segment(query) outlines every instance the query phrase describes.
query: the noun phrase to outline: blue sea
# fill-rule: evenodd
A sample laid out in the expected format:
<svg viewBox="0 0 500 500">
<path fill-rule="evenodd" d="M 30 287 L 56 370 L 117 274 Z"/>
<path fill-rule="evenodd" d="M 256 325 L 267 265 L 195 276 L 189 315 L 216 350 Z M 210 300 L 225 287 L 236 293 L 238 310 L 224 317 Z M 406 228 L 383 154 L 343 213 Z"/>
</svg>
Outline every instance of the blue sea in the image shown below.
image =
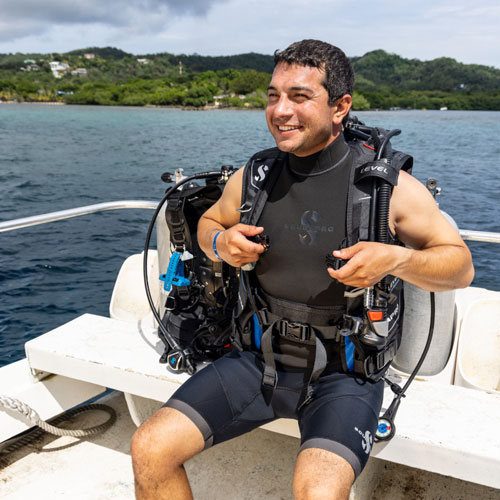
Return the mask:
<svg viewBox="0 0 500 500">
<path fill-rule="evenodd" d="M 186 111 L 177 109 L 0 104 L 0 221 L 108 201 L 134 199 L 159 201 L 167 187 L 159 179 L 163 172 L 183 168 L 186 174 L 219 168 L 222 164 L 242 165 L 256 151 L 273 145 L 262 111 Z M 24 357 L 24 342 L 86 312 L 107 316 L 113 284 L 122 262 L 128 255 L 142 251 L 152 211 L 126 210 L 92 215 L 0 234 L 0 366 Z M 500 112 L 395 111 L 391 112 L 359 112 L 358 117 L 367 124 L 388 128 L 400 128 L 403 132 L 391 142 L 397 148 L 415 156 L 414 175 L 423 182 L 429 177 L 436 177 L 443 191 L 439 199 L 441 208 L 453 216 L 460 228 L 500 232 L 498 193 L 500 186 L 500 147 L 497 139 L 500 135 Z M 476 269 L 474 285 L 500 290 L 500 279 L 497 258 L 500 246 L 470 242 Z"/>
</svg>

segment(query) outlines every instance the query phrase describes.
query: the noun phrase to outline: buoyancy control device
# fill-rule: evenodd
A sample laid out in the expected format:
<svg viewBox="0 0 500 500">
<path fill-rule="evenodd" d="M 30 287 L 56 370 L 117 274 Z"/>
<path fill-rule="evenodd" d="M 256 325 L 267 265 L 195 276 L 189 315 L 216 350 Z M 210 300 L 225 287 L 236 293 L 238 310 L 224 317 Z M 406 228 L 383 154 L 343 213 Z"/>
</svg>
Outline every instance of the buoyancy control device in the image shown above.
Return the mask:
<svg viewBox="0 0 500 500">
<path fill-rule="evenodd" d="M 198 245 L 196 234 L 198 221 L 202 214 L 219 199 L 229 177 L 234 171 L 231 166 L 223 166 L 220 171 L 205 172 L 184 178 L 168 189 L 156 210 L 148 231 L 144 256 L 144 278 L 147 285 L 147 251 L 155 222 L 159 215 L 164 213 L 169 231 L 171 254 L 166 272 L 160 276 L 164 291 L 168 293 L 162 318 L 153 306 L 153 313 L 158 324 L 158 335 L 165 345 L 165 350 L 159 362 L 166 363 L 169 371 L 194 373 L 199 362 L 214 360 L 230 350 L 231 319 L 236 297 L 232 290 L 237 289 L 236 270 L 224 262 L 214 262 L 207 258 Z M 166 173 L 161 178 L 166 182 L 172 182 L 172 174 Z M 152 303 L 149 286 L 145 287 L 151 305 Z M 200 185 L 197 180 L 205 180 L 204 184 Z"/>
<path fill-rule="evenodd" d="M 412 165 L 412 158 L 404 153 L 393 151 L 389 141 L 399 130 L 388 131 L 366 126 L 353 117 L 344 123 L 344 136 L 353 156 L 347 200 L 346 237 L 341 247 L 349 247 L 360 241 L 377 241 L 383 243 L 398 243 L 391 235 L 388 226 L 390 199 L 393 187 L 397 184 L 400 168 L 410 172 Z M 367 289 L 353 289 L 347 286 L 345 293 L 347 306 L 336 330 L 321 328 L 318 332 L 323 339 L 341 338 L 344 369 L 374 381 L 382 378 L 395 355 L 401 339 L 401 324 L 403 304 L 402 283 L 399 279 L 388 276 L 375 286 Z M 243 180 L 243 205 L 240 209 L 242 223 L 256 225 L 268 196 L 284 164 L 285 155 L 275 148 L 258 153 L 249 161 Z M 252 279 L 247 272 L 242 274 L 245 286 L 240 288 L 240 297 L 237 327 L 241 345 L 245 347 L 251 344 L 250 330 L 254 330 L 256 319 L 262 331 L 268 331 L 265 316 L 269 316 L 266 306 L 259 305 L 259 295 L 257 285 L 252 286 Z M 330 255 L 326 257 L 328 267 L 340 268 L 344 262 Z"/>
</svg>

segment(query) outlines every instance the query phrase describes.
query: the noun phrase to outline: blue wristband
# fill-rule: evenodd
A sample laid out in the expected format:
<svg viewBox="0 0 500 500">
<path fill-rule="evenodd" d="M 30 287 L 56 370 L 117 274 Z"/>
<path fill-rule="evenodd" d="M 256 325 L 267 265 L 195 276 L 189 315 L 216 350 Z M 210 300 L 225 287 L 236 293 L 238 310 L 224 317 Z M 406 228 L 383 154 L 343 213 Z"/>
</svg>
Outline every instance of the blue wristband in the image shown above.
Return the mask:
<svg viewBox="0 0 500 500">
<path fill-rule="evenodd" d="M 221 261 L 223 260 L 219 255 L 216 248 L 216 241 L 218 237 L 223 231 L 218 231 L 214 236 L 212 248 L 216 258 Z"/>
</svg>

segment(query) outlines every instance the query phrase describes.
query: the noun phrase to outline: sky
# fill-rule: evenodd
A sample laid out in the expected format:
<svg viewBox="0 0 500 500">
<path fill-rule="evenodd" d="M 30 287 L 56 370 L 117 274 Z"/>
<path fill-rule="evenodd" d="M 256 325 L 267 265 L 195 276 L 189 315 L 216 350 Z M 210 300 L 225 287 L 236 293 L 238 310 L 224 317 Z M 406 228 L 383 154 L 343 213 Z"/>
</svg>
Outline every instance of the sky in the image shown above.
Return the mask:
<svg viewBox="0 0 500 500">
<path fill-rule="evenodd" d="M 31 52 L 39 53 L 62 52 L 83 48 L 111 46 L 139 55 L 167 52 L 176 54 L 227 55 L 251 52 L 271 54 L 295 41 L 307 38 L 320 39 L 338 46 L 349 56 L 359 56 L 378 48 L 404 57 L 429 60 L 444 56 L 466 63 L 481 64 L 500 68 L 500 2 L 496 0 L 422 0 L 416 1 L 394 0 L 98 0 L 0 0 L 0 53 Z"/>
</svg>

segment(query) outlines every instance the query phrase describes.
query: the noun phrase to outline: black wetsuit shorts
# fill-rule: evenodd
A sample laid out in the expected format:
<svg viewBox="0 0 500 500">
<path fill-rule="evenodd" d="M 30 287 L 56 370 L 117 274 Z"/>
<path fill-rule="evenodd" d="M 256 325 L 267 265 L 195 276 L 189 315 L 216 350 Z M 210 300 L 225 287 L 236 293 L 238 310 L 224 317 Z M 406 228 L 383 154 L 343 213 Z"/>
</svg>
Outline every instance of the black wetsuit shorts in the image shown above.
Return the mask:
<svg viewBox="0 0 500 500">
<path fill-rule="evenodd" d="M 339 371 L 327 371 L 320 378 L 314 390 L 314 396 L 311 402 L 301 407 L 310 375 L 303 370 L 291 370 L 278 367 L 278 382 L 269 406 L 265 400 L 262 391 L 263 362 L 257 353 L 249 351 L 234 351 L 198 371 L 179 388 L 165 405 L 180 411 L 193 421 L 203 435 L 206 448 L 238 436 L 279 418 L 292 418 L 298 420 L 301 437 L 301 449 L 318 448 L 330 451 L 342 457 L 350 463 L 357 477 L 367 462 L 372 446 L 383 398 L 383 380 L 376 383 L 362 380 Z"/>
</svg>

